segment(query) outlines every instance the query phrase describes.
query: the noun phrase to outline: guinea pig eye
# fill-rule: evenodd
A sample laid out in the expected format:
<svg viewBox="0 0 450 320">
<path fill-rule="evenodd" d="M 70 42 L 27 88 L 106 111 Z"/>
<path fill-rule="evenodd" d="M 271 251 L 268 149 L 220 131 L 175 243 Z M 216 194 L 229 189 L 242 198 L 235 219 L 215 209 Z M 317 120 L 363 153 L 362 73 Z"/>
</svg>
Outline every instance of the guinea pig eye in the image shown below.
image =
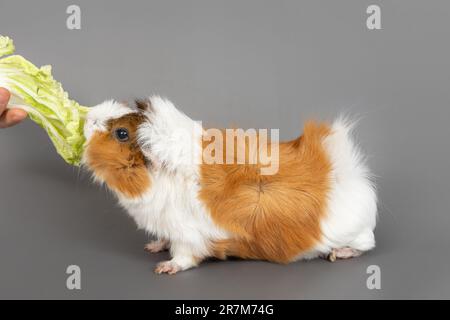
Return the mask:
<svg viewBox="0 0 450 320">
<path fill-rule="evenodd" d="M 121 142 L 125 142 L 129 140 L 129 133 L 127 129 L 125 128 L 118 128 L 117 130 L 116 128 L 114 133 L 117 140 Z"/>
</svg>

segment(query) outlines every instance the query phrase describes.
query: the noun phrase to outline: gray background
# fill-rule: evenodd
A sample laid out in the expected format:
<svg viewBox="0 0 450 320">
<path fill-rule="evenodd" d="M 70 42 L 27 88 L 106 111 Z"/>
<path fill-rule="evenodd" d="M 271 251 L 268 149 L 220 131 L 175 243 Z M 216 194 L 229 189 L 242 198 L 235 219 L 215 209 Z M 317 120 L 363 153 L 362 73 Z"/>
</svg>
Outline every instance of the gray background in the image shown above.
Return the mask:
<svg viewBox="0 0 450 320">
<path fill-rule="evenodd" d="M 156 262 L 167 258 L 167 253 L 149 255 L 142 250 L 147 238 L 115 203 L 113 195 L 91 184 L 88 175 L 65 164 L 54 151 L 44 131 L 30 121 L 0 132 L 0 298 L 146 298 L 150 299 L 193 298 L 450 298 L 450 236 L 449 189 L 450 44 L 449 39 L 450 3 L 446 1 L 332 1 L 237 1 L 34 1 L 2 0 L 0 4 L 0 33 L 13 37 L 19 53 L 38 65 L 53 64 L 55 76 L 75 100 L 86 105 L 93 105 L 107 98 L 127 99 L 157 93 L 168 96 L 192 117 L 217 126 L 235 125 L 259 128 L 279 128 L 282 139 L 291 139 L 300 134 L 303 121 L 308 118 L 330 119 L 342 112 L 362 116 L 357 136 L 377 177 L 380 200 L 379 222 L 376 232 L 378 246 L 375 250 L 357 259 L 332 263 L 321 260 L 294 263 L 284 266 L 254 261 L 207 262 L 196 268 L 171 277 L 152 274 Z M 82 268 L 82 291 L 70 291 L 65 288 L 66 266 L 76 264 Z M 367 5 L 380 4 L 382 11 L 382 30 L 368 31 L 365 25 Z M 66 7 L 74 2 L 82 8 L 82 30 L 66 30 Z M 381 266 L 382 290 L 366 289 L 366 268 L 373 264 Z"/>
</svg>

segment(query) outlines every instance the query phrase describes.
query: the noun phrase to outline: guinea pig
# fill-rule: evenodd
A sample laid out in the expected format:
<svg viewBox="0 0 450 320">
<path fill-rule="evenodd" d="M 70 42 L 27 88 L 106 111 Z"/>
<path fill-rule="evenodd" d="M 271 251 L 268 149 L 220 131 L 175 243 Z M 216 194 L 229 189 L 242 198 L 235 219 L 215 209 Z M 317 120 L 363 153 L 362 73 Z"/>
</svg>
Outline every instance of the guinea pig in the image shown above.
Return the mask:
<svg viewBox="0 0 450 320">
<path fill-rule="evenodd" d="M 284 264 L 302 259 L 324 257 L 331 261 L 359 256 L 375 246 L 374 232 L 377 213 L 377 197 L 371 175 L 363 157 L 351 137 L 352 125 L 341 119 L 330 123 L 306 122 L 301 137 L 287 142 L 268 142 L 271 147 L 276 145 L 277 154 L 276 163 L 277 170 L 271 174 L 262 174 L 263 162 L 243 163 L 235 155 L 225 155 L 230 149 L 226 145 L 235 137 L 222 140 L 208 138 L 208 130 L 181 112 L 169 101 L 157 95 L 131 105 L 110 100 L 91 108 L 87 116 L 84 129 L 87 143 L 83 157 L 83 165 L 91 171 L 95 180 L 106 185 L 117 197 L 120 204 L 141 228 L 158 239 L 146 245 L 145 249 L 151 252 L 170 250 L 171 259 L 157 264 L 154 272 L 172 274 L 194 267 L 207 258 L 225 259 L 229 257 L 264 260 Z M 215 156 L 225 161 L 204 161 L 205 152 L 212 147 L 216 145 Z M 244 139 L 243 153 L 250 157 L 253 152 L 248 139 Z"/>
</svg>

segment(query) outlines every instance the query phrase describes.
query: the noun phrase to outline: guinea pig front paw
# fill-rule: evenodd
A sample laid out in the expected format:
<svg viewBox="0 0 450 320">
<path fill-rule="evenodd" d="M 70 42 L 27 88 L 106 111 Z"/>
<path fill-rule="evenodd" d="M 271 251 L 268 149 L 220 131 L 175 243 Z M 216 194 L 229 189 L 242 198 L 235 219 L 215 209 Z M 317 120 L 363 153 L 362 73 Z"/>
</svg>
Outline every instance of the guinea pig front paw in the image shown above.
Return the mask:
<svg viewBox="0 0 450 320">
<path fill-rule="evenodd" d="M 182 270 L 183 270 L 182 267 L 175 262 L 171 260 L 167 260 L 169 261 L 163 261 L 158 263 L 154 271 L 158 274 L 166 273 L 172 275 Z"/>
<path fill-rule="evenodd" d="M 156 253 L 164 251 L 168 249 L 169 247 L 169 241 L 167 240 L 155 240 L 148 243 L 144 246 L 144 250 L 149 252 L 152 253 Z"/>
</svg>

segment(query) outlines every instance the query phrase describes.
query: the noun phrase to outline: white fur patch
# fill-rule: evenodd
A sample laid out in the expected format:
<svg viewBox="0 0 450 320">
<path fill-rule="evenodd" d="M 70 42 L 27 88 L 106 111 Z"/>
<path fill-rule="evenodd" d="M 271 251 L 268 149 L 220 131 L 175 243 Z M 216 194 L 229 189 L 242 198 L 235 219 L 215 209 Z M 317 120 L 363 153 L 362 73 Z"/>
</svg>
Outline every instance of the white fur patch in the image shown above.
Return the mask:
<svg viewBox="0 0 450 320">
<path fill-rule="evenodd" d="M 327 254 L 333 249 L 348 247 L 361 251 L 371 250 L 376 245 L 373 232 L 376 224 L 377 212 L 377 199 L 374 185 L 371 179 L 371 174 L 361 153 L 352 140 L 351 136 L 352 124 L 344 119 L 339 119 L 333 123 L 331 134 L 324 139 L 323 144 L 328 153 L 332 164 L 331 181 L 332 185 L 328 200 L 326 218 L 321 222 L 322 240 L 311 252 L 301 255 L 302 258 L 312 258 L 322 254 Z"/>
<path fill-rule="evenodd" d="M 199 187 L 196 180 L 187 178 L 182 174 L 162 172 L 152 173 L 152 187 L 139 199 L 130 199 L 119 196 L 119 202 L 134 219 L 139 228 L 161 239 L 168 239 L 171 243 L 171 249 L 173 256 L 193 256 L 201 258 L 209 255 L 209 249 L 210 241 L 226 238 L 226 233 L 215 225 L 203 204 L 197 198 Z"/>
<path fill-rule="evenodd" d="M 201 142 L 203 129 L 201 123 L 194 121 L 176 108 L 170 101 L 158 96 L 153 96 L 148 99 L 151 101 L 151 109 L 145 113 L 149 120 L 141 124 L 138 130 L 138 141 L 145 156 L 149 158 L 153 163 L 159 167 L 163 167 L 168 171 L 173 172 L 175 171 L 182 172 L 186 175 L 191 175 L 198 176 L 198 167 L 201 162 L 202 148 Z"/>
<path fill-rule="evenodd" d="M 131 113 L 136 112 L 136 110 L 122 103 L 117 102 L 113 100 L 109 100 L 102 103 L 91 108 L 90 109 L 87 115 L 84 128 L 84 133 L 87 141 L 91 138 L 92 134 L 96 131 L 107 131 L 106 125 L 109 120 L 119 118 L 127 114 Z"/>
</svg>

